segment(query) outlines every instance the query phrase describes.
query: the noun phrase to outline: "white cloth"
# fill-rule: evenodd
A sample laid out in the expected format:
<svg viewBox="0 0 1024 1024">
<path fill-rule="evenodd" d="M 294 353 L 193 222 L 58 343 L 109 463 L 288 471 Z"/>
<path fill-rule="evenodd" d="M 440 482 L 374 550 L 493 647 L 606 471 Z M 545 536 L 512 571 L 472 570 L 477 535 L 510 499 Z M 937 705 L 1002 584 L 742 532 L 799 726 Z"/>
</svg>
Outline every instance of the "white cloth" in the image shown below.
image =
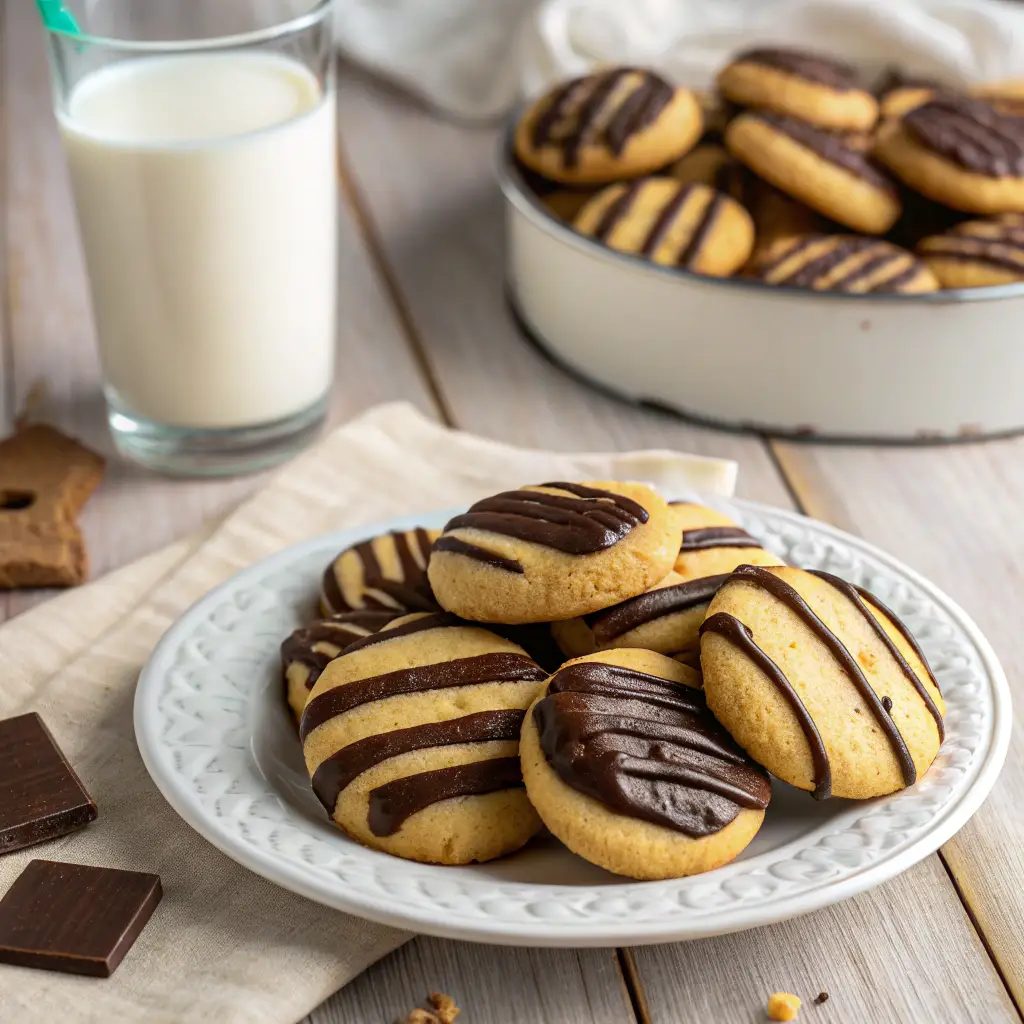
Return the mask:
<svg viewBox="0 0 1024 1024">
<path fill-rule="evenodd" d="M 767 42 L 809 46 L 846 57 L 871 72 L 893 63 L 919 74 L 944 76 L 956 84 L 1024 75 L 1024 4 L 1010 0 L 542 0 L 343 0 L 338 6 L 338 44 L 350 58 L 399 83 L 445 113 L 459 118 L 484 119 L 500 116 L 521 94 L 532 95 L 553 82 L 602 63 L 634 63 L 655 67 L 688 86 L 706 86 L 729 55 L 742 47 Z"/>
</svg>

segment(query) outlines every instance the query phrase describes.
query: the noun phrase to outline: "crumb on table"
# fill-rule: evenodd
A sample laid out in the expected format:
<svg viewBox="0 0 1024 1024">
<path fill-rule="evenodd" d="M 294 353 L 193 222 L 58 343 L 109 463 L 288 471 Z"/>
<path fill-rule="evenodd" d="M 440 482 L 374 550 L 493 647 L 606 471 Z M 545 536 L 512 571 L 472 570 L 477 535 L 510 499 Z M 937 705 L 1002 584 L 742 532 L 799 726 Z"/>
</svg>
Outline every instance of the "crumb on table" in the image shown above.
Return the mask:
<svg viewBox="0 0 1024 1024">
<path fill-rule="evenodd" d="M 794 994 L 783 992 L 777 992 L 768 997 L 767 1012 L 770 1019 L 774 1021 L 788 1022 L 797 1019 L 802 1000 Z"/>
<path fill-rule="evenodd" d="M 427 999 L 429 1009 L 415 1008 L 398 1024 L 452 1024 L 461 1011 L 450 996 L 444 993 L 432 992 Z"/>
<path fill-rule="evenodd" d="M 829 1000 L 829 993 L 823 989 L 813 1001 L 815 1004 L 819 1005 Z"/>
</svg>

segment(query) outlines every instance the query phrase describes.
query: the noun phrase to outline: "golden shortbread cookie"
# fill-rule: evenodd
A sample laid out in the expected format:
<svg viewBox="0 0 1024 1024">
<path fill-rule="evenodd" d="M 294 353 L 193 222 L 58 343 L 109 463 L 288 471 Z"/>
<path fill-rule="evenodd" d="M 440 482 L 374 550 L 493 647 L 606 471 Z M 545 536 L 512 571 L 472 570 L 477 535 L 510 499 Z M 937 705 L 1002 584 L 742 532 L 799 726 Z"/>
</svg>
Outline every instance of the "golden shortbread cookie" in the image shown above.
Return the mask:
<svg viewBox="0 0 1024 1024">
<path fill-rule="evenodd" d="M 752 251 L 755 229 L 747 211 L 736 201 L 706 185 L 685 183 L 671 177 L 652 177 L 633 182 L 613 185 L 601 191 L 582 208 L 573 223 L 577 230 L 600 241 L 614 249 L 646 258 L 657 264 L 676 266 L 712 276 L 728 276 L 744 264 Z"/>
<path fill-rule="evenodd" d="M 851 235 L 823 235 L 817 234 L 780 239 L 764 250 L 748 271 L 752 276 L 769 284 L 857 294 L 880 293 L 919 294 L 939 290 L 939 281 L 925 262 L 910 252 L 882 239 Z"/>
<path fill-rule="evenodd" d="M 730 572 L 739 565 L 747 563 L 758 565 L 776 565 L 785 564 L 782 559 L 762 547 L 759 541 L 744 530 L 731 518 L 713 509 L 691 502 L 673 502 L 670 507 L 681 532 L 680 549 L 673 568 L 683 581 L 695 580 Z"/>
<path fill-rule="evenodd" d="M 452 518 L 434 546 L 429 565 L 429 581 L 442 608 L 477 622 L 506 623 L 546 622 L 582 615 L 645 591 L 669 573 L 679 544 L 680 530 L 664 499 L 644 484 L 623 482 L 554 482 L 504 492 L 476 503 L 464 514 Z"/>
<path fill-rule="evenodd" d="M 624 649 L 604 652 L 569 662 L 552 676 L 544 693 L 528 711 L 523 727 L 521 749 L 523 776 L 531 800 L 549 830 L 576 854 L 612 872 L 638 879 L 672 878 L 707 871 L 731 861 L 747 846 L 760 827 L 772 791 L 767 773 L 748 759 L 709 713 L 694 671 L 651 651 Z"/>
<path fill-rule="evenodd" d="M 855 71 L 850 66 L 828 57 L 798 49 L 761 47 L 740 53 L 718 75 L 718 87 L 726 98 L 744 107 L 759 108 L 790 116 L 804 122 L 832 130 L 866 131 L 874 125 L 878 115 L 878 104 L 873 95 L 859 85 Z"/>
<path fill-rule="evenodd" d="M 323 572 L 320 596 L 320 612 L 324 616 L 362 609 L 402 612 L 433 610 L 436 606 L 426 581 L 426 568 L 431 546 L 440 531 L 418 528 L 387 533 L 365 540 L 342 551 Z"/>
<path fill-rule="evenodd" d="M 521 847 L 541 825 L 523 789 L 518 757 L 520 730 L 524 711 L 541 690 L 547 674 L 518 646 L 486 630 L 437 611 L 398 618 L 382 630 L 352 644 L 326 666 L 310 694 L 301 720 L 300 735 L 314 791 L 338 827 L 365 845 L 412 860 L 448 864 L 490 860 Z"/>
<path fill-rule="evenodd" d="M 911 785 L 931 766 L 943 739 L 944 702 L 919 646 L 904 625 L 873 596 L 828 573 L 785 567 L 742 566 L 723 584 L 711 604 L 701 631 L 701 662 L 708 707 L 747 753 L 779 778 L 822 799 L 831 795 L 856 799 L 885 795 Z"/>
<path fill-rule="evenodd" d="M 742 114 L 730 123 L 725 138 L 730 153 L 776 187 L 827 217 L 860 232 L 877 234 L 886 232 L 898 218 L 901 207 L 897 190 L 893 182 L 874 165 L 866 153 L 847 144 L 843 137 L 788 116 L 763 111 Z"/>
<path fill-rule="evenodd" d="M 917 251 L 946 289 L 980 287 L 1013 283 L 1024 280 L 1024 214 L 1004 214 L 990 219 L 966 221 L 944 233 L 922 239 Z"/>
<path fill-rule="evenodd" d="M 517 127 L 514 142 L 515 153 L 523 164 L 550 180 L 570 184 L 599 184 L 649 174 L 677 159 L 697 142 L 703 129 L 700 107 L 691 91 L 675 87 L 653 71 L 631 68 L 610 68 L 560 84 L 534 102 L 523 115 Z"/>
</svg>

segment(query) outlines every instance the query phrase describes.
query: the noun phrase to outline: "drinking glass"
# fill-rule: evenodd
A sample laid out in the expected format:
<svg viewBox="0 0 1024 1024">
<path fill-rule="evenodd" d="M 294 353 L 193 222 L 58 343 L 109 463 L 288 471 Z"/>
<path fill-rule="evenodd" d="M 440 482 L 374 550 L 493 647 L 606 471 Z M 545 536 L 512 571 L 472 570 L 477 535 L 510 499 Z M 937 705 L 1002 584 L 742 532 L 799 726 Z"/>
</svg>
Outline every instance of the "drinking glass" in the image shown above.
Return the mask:
<svg viewBox="0 0 1024 1024">
<path fill-rule="evenodd" d="M 335 85 L 331 36 L 333 0 L 81 0 L 58 7 L 40 0 L 49 43 L 57 121 L 66 153 L 89 281 L 110 429 L 122 454 L 157 471 L 185 474 L 227 474 L 255 470 L 285 459 L 313 436 L 322 424 L 334 371 L 337 267 Z"/>
</svg>

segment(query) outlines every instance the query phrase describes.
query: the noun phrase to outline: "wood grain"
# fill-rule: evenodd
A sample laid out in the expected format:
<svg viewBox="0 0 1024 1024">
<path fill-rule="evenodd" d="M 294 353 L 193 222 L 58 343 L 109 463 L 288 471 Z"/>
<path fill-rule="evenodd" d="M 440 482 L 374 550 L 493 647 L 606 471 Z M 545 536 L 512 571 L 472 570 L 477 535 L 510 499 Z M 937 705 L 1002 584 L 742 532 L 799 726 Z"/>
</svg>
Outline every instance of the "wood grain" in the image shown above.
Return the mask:
<svg viewBox="0 0 1024 1024">
<path fill-rule="evenodd" d="M 521 443 L 551 447 L 667 445 L 740 459 L 742 493 L 777 505 L 792 505 L 787 485 L 761 440 L 711 431 L 614 401 L 590 391 L 541 359 L 519 336 L 509 322 L 502 300 L 503 261 L 500 199 L 490 169 L 495 154 L 496 134 L 443 124 L 357 74 L 343 79 L 339 120 L 349 176 L 374 248 L 444 401 L 458 426 Z M 636 1002 L 649 1008 L 651 1021 L 754 1019 L 773 988 L 760 991 L 784 964 L 801 964 L 806 978 L 829 978 L 840 992 L 859 992 L 869 977 L 881 985 L 884 998 L 848 997 L 856 1012 L 822 1019 L 891 1022 L 893 1006 L 903 1013 L 919 996 L 900 997 L 892 986 L 907 987 L 906 977 L 933 978 L 927 1005 L 943 1011 L 937 1020 L 1015 1020 L 1014 1009 L 940 861 L 932 856 L 913 874 L 899 878 L 860 900 L 775 929 L 635 952 Z M 845 936 L 854 923 L 860 932 L 858 956 L 822 942 L 822 933 Z M 898 906 L 906 942 L 889 942 L 889 907 Z M 695 989 L 695 962 L 718 965 L 712 980 Z M 706 1012 L 694 1012 L 686 991 L 703 992 Z M 957 980 L 933 971 L 935 961 L 960 969 Z M 762 980 L 739 985 L 731 975 L 752 977 L 763 970 Z M 686 987 L 672 982 L 677 975 L 689 978 Z M 989 1017 L 974 1015 L 979 1005 Z"/>
<path fill-rule="evenodd" d="M 834 523 L 875 542 L 933 580 L 965 608 L 986 633 L 1007 670 L 1015 701 L 1014 732 L 1003 775 L 979 812 L 941 851 L 1020 1008 L 1024 1006 L 1024 819 L 1019 799 L 1024 789 L 1024 676 L 1019 669 L 1024 653 L 1020 614 L 1024 575 L 1024 533 L 1020 511 L 1024 504 L 1024 438 L 966 445 L 923 448 L 824 447 L 778 444 L 778 457 L 807 513 Z"/>
<path fill-rule="evenodd" d="M 504 949 L 438 940 L 416 940 L 375 965 L 311 1016 L 309 1024 L 390 1024 L 421 1003 L 429 991 L 442 991 L 452 996 L 464 1014 L 458 1019 L 469 1024 L 622 1024 L 635 1021 L 613 950 L 544 950 Z"/>
</svg>

